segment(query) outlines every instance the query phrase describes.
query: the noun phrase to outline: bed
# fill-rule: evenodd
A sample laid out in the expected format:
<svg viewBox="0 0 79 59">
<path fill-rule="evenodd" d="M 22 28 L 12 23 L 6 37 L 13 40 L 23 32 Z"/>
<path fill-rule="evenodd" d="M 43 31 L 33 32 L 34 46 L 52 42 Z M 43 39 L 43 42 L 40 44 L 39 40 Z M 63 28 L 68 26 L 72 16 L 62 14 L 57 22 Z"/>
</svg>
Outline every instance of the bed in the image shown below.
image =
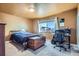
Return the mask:
<svg viewBox="0 0 79 59">
<path fill-rule="evenodd" d="M 38 37 L 36 36 L 40 37 L 42 35 L 31 33 L 31 32 L 19 31 L 11 31 L 10 30 L 11 34 L 10 40 L 13 42 L 15 42 L 24 46 L 24 50 L 26 48 L 27 42 L 28 42 L 30 37 Z"/>
</svg>

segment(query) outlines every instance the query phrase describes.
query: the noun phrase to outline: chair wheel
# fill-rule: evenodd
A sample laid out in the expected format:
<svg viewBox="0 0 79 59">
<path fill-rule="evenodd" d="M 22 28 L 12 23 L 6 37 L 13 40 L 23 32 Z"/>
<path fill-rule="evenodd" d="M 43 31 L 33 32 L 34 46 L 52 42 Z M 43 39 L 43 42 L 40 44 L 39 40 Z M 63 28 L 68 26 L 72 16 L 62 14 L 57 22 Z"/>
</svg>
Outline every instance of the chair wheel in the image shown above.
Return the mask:
<svg viewBox="0 0 79 59">
<path fill-rule="evenodd" d="M 55 46 L 54 47 L 55 49 Z"/>
<path fill-rule="evenodd" d="M 59 50 L 60 52 L 62 51 L 60 50 Z"/>
<path fill-rule="evenodd" d="M 28 49 L 26 48 L 28 47 L 24 47 L 24 50 Z"/>
<path fill-rule="evenodd" d="M 66 51 L 67 51 L 66 47 L 65 50 Z"/>
</svg>

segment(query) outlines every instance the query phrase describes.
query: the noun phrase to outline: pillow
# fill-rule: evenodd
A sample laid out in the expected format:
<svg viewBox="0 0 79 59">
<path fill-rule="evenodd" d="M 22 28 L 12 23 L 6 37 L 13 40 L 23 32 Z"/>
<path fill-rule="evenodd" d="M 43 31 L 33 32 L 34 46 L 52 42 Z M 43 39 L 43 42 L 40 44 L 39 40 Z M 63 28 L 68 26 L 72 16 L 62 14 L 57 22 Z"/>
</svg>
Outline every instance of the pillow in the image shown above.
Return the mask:
<svg viewBox="0 0 79 59">
<path fill-rule="evenodd" d="M 26 32 L 26 30 L 25 29 L 21 29 L 22 32 Z"/>
</svg>

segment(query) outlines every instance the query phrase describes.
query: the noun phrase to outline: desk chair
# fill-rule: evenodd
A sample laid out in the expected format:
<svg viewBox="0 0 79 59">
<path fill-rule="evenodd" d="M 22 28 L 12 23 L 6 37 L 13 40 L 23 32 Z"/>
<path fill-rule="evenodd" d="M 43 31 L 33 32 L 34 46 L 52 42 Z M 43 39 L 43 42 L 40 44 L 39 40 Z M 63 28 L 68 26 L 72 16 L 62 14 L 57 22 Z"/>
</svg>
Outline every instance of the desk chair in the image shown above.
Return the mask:
<svg viewBox="0 0 79 59">
<path fill-rule="evenodd" d="M 57 46 L 59 46 L 61 51 L 61 48 L 64 48 L 65 52 L 67 49 L 70 49 L 71 46 L 70 46 L 70 36 L 71 36 L 71 30 L 70 29 L 57 30 L 55 31 L 55 35 L 53 36 L 53 38 L 51 42 L 52 44 L 55 44 L 56 46 L 54 48 Z M 64 45 L 67 45 L 67 47 L 65 47 Z M 57 45 L 57 43 L 60 43 Z M 66 38 L 68 38 L 67 40 Z M 63 44 L 66 43 L 66 44 Z M 68 47 L 68 48 L 67 47 Z"/>
<path fill-rule="evenodd" d="M 60 51 L 59 49 L 60 52 L 62 47 L 66 52 L 66 48 L 64 46 L 65 40 L 64 39 L 64 35 L 63 31 L 57 30 L 56 29 L 55 34 L 53 38 L 52 43 L 53 43 L 57 46 L 54 46 L 54 49 L 56 47 L 60 47 Z"/>
</svg>

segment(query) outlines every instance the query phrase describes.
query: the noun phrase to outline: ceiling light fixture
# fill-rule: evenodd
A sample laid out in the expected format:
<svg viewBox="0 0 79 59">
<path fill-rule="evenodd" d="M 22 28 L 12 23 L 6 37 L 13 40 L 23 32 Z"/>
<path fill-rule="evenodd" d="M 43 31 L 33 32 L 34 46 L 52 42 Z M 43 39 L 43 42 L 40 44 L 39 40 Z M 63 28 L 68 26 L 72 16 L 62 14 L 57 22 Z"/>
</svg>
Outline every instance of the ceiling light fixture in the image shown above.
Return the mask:
<svg viewBox="0 0 79 59">
<path fill-rule="evenodd" d="M 35 6 L 32 2 L 32 4 L 30 4 L 29 10 L 30 12 L 34 12 L 35 10 Z"/>
<path fill-rule="evenodd" d="M 35 11 L 34 8 L 30 8 L 29 10 L 30 12 L 34 12 Z"/>
</svg>

